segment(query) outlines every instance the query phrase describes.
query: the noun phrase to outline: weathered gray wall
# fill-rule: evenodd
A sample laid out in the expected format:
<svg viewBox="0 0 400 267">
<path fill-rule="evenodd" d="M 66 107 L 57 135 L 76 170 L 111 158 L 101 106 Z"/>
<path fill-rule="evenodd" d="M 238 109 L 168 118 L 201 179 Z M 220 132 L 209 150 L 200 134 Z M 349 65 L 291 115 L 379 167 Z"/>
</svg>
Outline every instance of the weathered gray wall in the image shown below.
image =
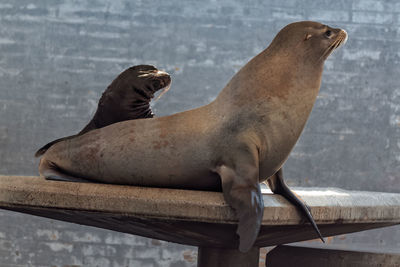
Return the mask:
<svg viewBox="0 0 400 267">
<path fill-rule="evenodd" d="M 346 29 L 350 36 L 348 43 L 327 61 L 320 95 L 305 131 L 286 165 L 285 172 L 291 186 L 335 186 L 349 189 L 400 192 L 400 4 L 397 0 L 335 1 L 296 0 L 282 1 L 273 0 L 253 1 L 233 0 L 181 1 L 176 0 L 132 1 L 75 1 L 57 0 L 23 1 L 1 0 L 0 8 L 0 174 L 36 175 L 38 160 L 33 157 L 34 150 L 50 140 L 77 132 L 85 125 L 95 109 L 100 94 L 117 74 L 129 66 L 147 62 L 166 70 L 173 76 L 173 88 L 154 107 L 157 115 L 166 115 L 205 104 L 212 100 L 236 71 L 247 61 L 268 45 L 273 37 L 282 26 L 297 20 L 316 20 Z M 194 248 L 182 246 L 85 227 L 6 212 L 0 212 L 0 266 L 175 266 L 195 266 L 196 254 Z M 332 243 L 368 243 L 372 246 L 384 245 L 400 249 L 400 227 L 384 229 L 333 238 Z"/>
</svg>

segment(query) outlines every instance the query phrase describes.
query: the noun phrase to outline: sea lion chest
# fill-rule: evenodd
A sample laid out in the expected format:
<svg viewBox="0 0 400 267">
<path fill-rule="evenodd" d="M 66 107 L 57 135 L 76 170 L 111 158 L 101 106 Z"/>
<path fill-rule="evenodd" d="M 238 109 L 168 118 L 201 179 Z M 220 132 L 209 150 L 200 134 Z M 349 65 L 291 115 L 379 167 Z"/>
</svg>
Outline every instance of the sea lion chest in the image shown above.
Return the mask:
<svg viewBox="0 0 400 267">
<path fill-rule="evenodd" d="M 295 108 L 292 106 L 287 106 L 283 105 L 259 117 L 259 119 L 256 123 L 256 127 L 252 127 L 257 131 L 259 138 L 258 147 L 259 145 L 259 161 L 260 181 L 263 181 L 277 172 L 282 166 L 287 159 L 290 153 L 298 140 L 305 125 L 310 112 L 312 108 L 312 102 L 307 108 Z"/>
</svg>

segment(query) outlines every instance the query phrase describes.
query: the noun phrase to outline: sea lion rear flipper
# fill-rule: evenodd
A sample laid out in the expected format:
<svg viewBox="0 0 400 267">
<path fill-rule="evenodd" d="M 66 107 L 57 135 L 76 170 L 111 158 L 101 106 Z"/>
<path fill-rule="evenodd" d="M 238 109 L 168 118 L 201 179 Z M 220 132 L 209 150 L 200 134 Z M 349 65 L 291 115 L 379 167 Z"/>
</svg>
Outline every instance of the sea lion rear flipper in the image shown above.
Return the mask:
<svg viewBox="0 0 400 267">
<path fill-rule="evenodd" d="M 256 172 L 254 167 L 244 168 L 242 166 L 242 171 L 238 171 L 224 165 L 222 165 L 217 169 L 217 173 L 221 176 L 222 188 L 225 200 L 233 207 L 237 214 L 239 219 L 239 222 L 237 230 L 240 240 L 239 249 L 242 252 L 247 252 L 252 248 L 260 230 L 263 214 L 264 205 L 260 187 L 258 180 L 258 167 Z M 255 175 L 248 175 L 252 173 Z"/>
<path fill-rule="evenodd" d="M 39 170 L 40 176 L 44 177 L 47 180 L 65 181 L 72 182 L 88 182 L 93 183 L 93 181 L 91 181 L 84 179 L 72 176 L 62 172 L 55 164 L 47 160 L 42 158 L 39 165 Z"/>
<path fill-rule="evenodd" d="M 306 217 L 311 224 L 314 229 L 317 233 L 320 239 L 325 243 L 324 239 L 320 232 L 318 227 L 315 222 L 311 213 L 311 209 L 303 202 L 299 196 L 292 191 L 287 185 L 283 179 L 283 173 L 281 168 L 273 176 L 269 177 L 267 181 L 270 188 L 273 193 L 282 195 L 284 197 L 288 200 L 299 209 Z"/>
</svg>

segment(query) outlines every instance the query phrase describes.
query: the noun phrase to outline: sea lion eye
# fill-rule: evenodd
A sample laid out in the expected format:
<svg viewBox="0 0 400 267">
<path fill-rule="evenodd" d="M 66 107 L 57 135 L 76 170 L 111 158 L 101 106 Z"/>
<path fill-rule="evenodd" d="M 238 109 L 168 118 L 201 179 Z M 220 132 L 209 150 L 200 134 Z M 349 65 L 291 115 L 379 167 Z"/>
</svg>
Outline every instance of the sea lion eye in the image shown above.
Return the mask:
<svg viewBox="0 0 400 267">
<path fill-rule="evenodd" d="M 332 31 L 331 30 L 327 30 L 325 33 L 326 38 L 327 37 L 331 37 L 332 33 Z"/>
</svg>

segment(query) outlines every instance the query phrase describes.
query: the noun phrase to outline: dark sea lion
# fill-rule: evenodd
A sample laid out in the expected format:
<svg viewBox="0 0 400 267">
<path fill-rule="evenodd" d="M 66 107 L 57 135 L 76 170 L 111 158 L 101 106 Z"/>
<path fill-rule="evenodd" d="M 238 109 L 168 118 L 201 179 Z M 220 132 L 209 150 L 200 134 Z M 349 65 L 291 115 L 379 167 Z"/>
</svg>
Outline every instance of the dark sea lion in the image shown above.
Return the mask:
<svg viewBox="0 0 400 267">
<path fill-rule="evenodd" d="M 163 89 L 162 95 L 168 90 L 171 83 L 171 79 L 168 73 L 159 70 L 153 66 L 149 65 L 138 65 L 129 68 L 122 72 L 107 88 L 103 93 L 99 101 L 97 109 L 94 116 L 91 120 L 78 134 L 61 138 L 53 141 L 40 148 L 35 154 L 36 157 L 43 155 L 50 147 L 56 143 L 81 135 L 91 130 L 101 128 L 117 122 L 128 120 L 146 118 L 152 118 L 154 115 L 150 107 L 150 102 L 156 92 Z"/>
<path fill-rule="evenodd" d="M 113 124 L 58 143 L 49 148 L 42 158 L 39 167 L 40 176 L 50 179 L 72 181 L 91 181 L 118 184 L 209 190 L 222 190 L 225 199 L 235 210 L 239 219 L 237 233 L 240 239 L 239 249 L 244 252 L 248 251 L 253 245 L 259 231 L 263 215 L 263 201 L 259 183 L 268 180 L 272 190 L 283 195 L 298 206 L 316 226 L 308 209 L 298 197 L 290 191 L 283 180 L 281 168 L 299 137 L 305 125 L 319 91 L 324 62 L 327 57 L 348 38 L 345 31 L 314 22 L 297 22 L 287 26 L 278 33 L 268 48 L 252 59 L 236 74 L 212 103 L 196 109 L 164 117 L 141 120 L 131 120 Z"/>
</svg>

